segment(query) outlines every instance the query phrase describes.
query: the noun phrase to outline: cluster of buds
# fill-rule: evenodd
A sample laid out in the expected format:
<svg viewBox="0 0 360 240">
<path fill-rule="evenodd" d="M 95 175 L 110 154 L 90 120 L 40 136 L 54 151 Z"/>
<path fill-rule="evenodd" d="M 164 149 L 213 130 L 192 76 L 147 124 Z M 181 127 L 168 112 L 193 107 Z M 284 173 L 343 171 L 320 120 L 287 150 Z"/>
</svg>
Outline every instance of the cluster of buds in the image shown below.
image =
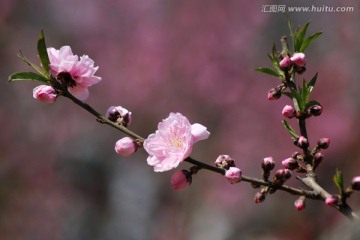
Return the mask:
<svg viewBox="0 0 360 240">
<path fill-rule="evenodd" d="M 264 201 L 268 193 L 274 193 L 276 190 L 276 186 L 280 186 L 281 185 L 287 180 L 291 177 L 291 171 L 288 169 L 279 169 L 275 173 L 271 182 L 273 186 L 268 186 L 261 188 L 261 190 L 255 194 L 255 198 L 254 199 L 255 203 L 260 203 Z M 274 168 L 275 167 L 275 163 L 272 157 L 267 157 L 265 158 L 264 158 L 261 164 L 262 172 L 262 176 L 265 181 L 269 182 L 269 177 L 271 172 Z M 253 186 L 254 188 L 258 188 L 260 186 L 254 185 Z"/>
<path fill-rule="evenodd" d="M 297 113 L 293 106 L 289 105 L 287 105 L 283 108 L 282 113 L 282 115 L 286 118 L 290 119 L 294 117 L 298 118 L 303 117 L 307 118 L 308 117 L 313 116 L 317 116 L 321 115 L 323 109 L 321 105 L 317 104 L 319 105 L 314 105 L 306 109 L 304 113 L 298 112 Z"/>
<path fill-rule="evenodd" d="M 172 185 L 174 190 L 183 190 L 190 186 L 192 182 L 192 175 L 196 174 L 200 169 L 196 166 L 192 166 L 189 170 L 182 170 L 175 172 L 172 176 L 171 181 L 171 185 Z"/>
<path fill-rule="evenodd" d="M 296 72 L 300 74 L 304 72 L 306 69 L 305 67 L 306 63 L 305 54 L 303 53 L 294 53 L 291 57 L 287 55 L 281 59 L 281 60 L 279 63 L 280 68 L 284 70 L 288 71 L 293 67 Z"/>
<path fill-rule="evenodd" d="M 235 161 L 228 155 L 219 155 L 215 162 L 215 166 L 219 168 L 221 168 L 225 170 L 225 176 L 228 181 L 232 184 L 233 184 L 237 183 L 241 181 L 242 174 L 241 169 L 237 168 L 235 165 Z"/>
<path fill-rule="evenodd" d="M 121 125 L 125 127 L 129 126 L 132 120 L 131 112 L 126 109 L 126 108 L 119 106 L 113 106 L 109 107 L 105 114 L 105 117 L 111 121 L 117 124 Z M 115 150 L 118 155 L 126 157 L 131 155 L 135 152 L 136 152 L 138 148 L 142 147 L 142 143 L 129 137 L 125 137 L 118 140 L 115 144 Z"/>
</svg>

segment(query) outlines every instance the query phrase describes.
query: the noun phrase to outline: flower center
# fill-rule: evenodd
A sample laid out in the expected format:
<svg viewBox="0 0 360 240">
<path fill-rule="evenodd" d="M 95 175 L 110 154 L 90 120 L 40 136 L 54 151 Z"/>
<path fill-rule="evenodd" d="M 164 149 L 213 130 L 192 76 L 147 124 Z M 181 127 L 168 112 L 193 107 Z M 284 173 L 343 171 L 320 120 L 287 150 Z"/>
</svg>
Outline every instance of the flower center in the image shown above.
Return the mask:
<svg viewBox="0 0 360 240">
<path fill-rule="evenodd" d="M 170 145 L 173 147 L 178 148 L 178 149 L 183 147 L 183 142 L 181 138 L 176 136 L 170 140 Z"/>
<path fill-rule="evenodd" d="M 71 87 L 72 87 L 72 88 L 76 86 L 76 83 L 72 76 L 69 72 L 61 72 L 59 73 L 58 73 L 56 77 L 57 79 L 58 80 L 64 83 L 65 83 L 66 86 Z"/>
</svg>

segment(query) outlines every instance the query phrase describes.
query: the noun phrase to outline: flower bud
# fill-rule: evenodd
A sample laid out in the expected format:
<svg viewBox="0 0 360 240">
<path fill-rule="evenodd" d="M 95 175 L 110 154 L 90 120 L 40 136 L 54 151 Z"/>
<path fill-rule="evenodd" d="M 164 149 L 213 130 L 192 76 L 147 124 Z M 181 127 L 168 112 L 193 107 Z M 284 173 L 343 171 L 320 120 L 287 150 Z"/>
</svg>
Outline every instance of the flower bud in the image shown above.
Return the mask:
<svg viewBox="0 0 360 240">
<path fill-rule="evenodd" d="M 174 173 L 171 178 L 171 185 L 173 186 L 174 190 L 183 190 L 190 186 L 190 185 L 192 181 L 192 177 L 190 172 L 186 170 L 182 170 Z"/>
<path fill-rule="evenodd" d="M 288 105 L 287 105 L 283 108 L 282 113 L 282 115 L 285 117 L 290 119 L 294 117 L 295 114 L 294 109 L 292 106 Z"/>
<path fill-rule="evenodd" d="M 234 160 L 228 155 L 219 155 L 215 162 L 215 166 L 219 168 L 228 169 L 235 166 Z"/>
<path fill-rule="evenodd" d="M 352 181 L 351 186 L 353 190 L 355 190 L 360 191 L 360 176 L 357 176 L 353 178 Z"/>
<path fill-rule="evenodd" d="M 319 148 L 323 149 L 327 149 L 328 148 L 330 143 L 330 139 L 328 138 L 321 138 L 318 142 L 317 144 Z"/>
<path fill-rule="evenodd" d="M 323 160 L 324 156 L 321 152 L 317 152 L 314 156 L 313 161 L 314 163 L 313 164 L 315 169 L 320 165 Z"/>
<path fill-rule="evenodd" d="M 322 106 L 318 105 L 314 105 L 310 107 L 307 111 L 310 115 L 317 116 L 321 115 L 323 109 Z"/>
<path fill-rule="evenodd" d="M 280 98 L 281 96 L 281 89 L 278 87 L 274 88 L 271 88 L 269 91 L 267 96 L 268 100 L 276 100 Z"/>
<path fill-rule="evenodd" d="M 290 170 L 294 170 L 294 169 L 298 168 L 299 165 L 296 159 L 292 158 L 288 158 L 282 161 L 282 163 L 283 167 Z"/>
<path fill-rule="evenodd" d="M 240 169 L 236 167 L 230 167 L 225 173 L 225 177 L 228 179 L 231 184 L 233 184 L 237 183 L 241 181 L 241 175 L 242 173 Z"/>
<path fill-rule="evenodd" d="M 254 200 L 256 204 L 260 203 L 264 201 L 266 196 L 265 193 L 259 192 L 258 191 L 255 195 Z"/>
<path fill-rule="evenodd" d="M 272 157 L 267 157 L 265 158 L 264 158 L 262 163 L 261 166 L 264 171 L 269 171 L 273 170 L 273 169 L 275 166 L 275 162 Z"/>
<path fill-rule="evenodd" d="M 293 62 L 296 66 L 300 67 L 304 67 L 306 63 L 305 58 L 305 54 L 303 53 L 294 53 L 292 57 L 290 58 L 291 62 Z"/>
<path fill-rule="evenodd" d="M 329 196 L 331 197 L 327 197 L 325 200 L 326 205 L 330 206 L 334 206 L 337 202 L 337 198 L 334 196 Z"/>
<path fill-rule="evenodd" d="M 43 103 L 49 104 L 54 103 L 57 97 L 57 95 L 55 90 L 53 87 L 46 85 L 42 85 L 35 87 L 33 90 L 33 97 Z"/>
<path fill-rule="evenodd" d="M 123 156 L 129 156 L 137 150 L 137 146 L 134 141 L 134 140 L 129 137 L 124 137 L 116 142 L 115 147 L 115 151 L 116 151 L 118 155 Z"/>
<path fill-rule="evenodd" d="M 288 169 L 282 169 L 278 170 L 275 174 L 274 178 L 275 182 L 283 184 L 281 183 L 283 183 L 288 179 L 291 177 L 291 171 Z"/>
<path fill-rule="evenodd" d="M 293 152 L 292 154 L 292 158 L 294 158 L 294 159 L 302 161 L 303 159 L 303 155 L 301 153 L 297 152 Z"/>
<path fill-rule="evenodd" d="M 132 113 L 127 110 L 127 109 L 120 106 L 112 106 L 108 108 L 105 115 L 110 121 L 119 123 L 124 126 L 126 127 L 129 126 L 132 120 Z"/>
<path fill-rule="evenodd" d="M 295 208 L 299 211 L 303 211 L 301 210 L 305 209 L 306 206 L 305 201 L 305 197 L 301 196 L 301 197 L 297 199 L 294 203 Z"/>
<path fill-rule="evenodd" d="M 289 56 L 287 56 L 281 60 L 279 64 L 280 68 L 282 69 L 286 69 L 291 66 L 291 61 Z"/>
<path fill-rule="evenodd" d="M 305 136 L 300 136 L 297 141 L 296 144 L 297 146 L 303 149 L 307 148 L 309 146 L 309 142 L 308 142 L 307 138 L 303 137 Z"/>
</svg>

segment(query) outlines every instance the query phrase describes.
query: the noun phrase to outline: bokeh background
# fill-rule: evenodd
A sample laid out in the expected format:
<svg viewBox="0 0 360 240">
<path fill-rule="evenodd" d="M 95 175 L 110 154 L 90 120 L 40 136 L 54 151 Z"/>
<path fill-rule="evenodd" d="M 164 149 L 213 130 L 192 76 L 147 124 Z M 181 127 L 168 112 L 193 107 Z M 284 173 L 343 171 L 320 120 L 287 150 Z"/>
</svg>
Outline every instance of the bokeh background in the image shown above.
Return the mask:
<svg viewBox="0 0 360 240">
<path fill-rule="evenodd" d="M 322 116 L 308 120 L 309 139 L 313 144 L 321 137 L 331 137 L 331 147 L 324 152 L 326 158 L 318 172 L 320 182 L 331 192 L 336 193 L 332 178 L 337 167 L 344 172 L 346 186 L 354 175 L 360 175 L 360 96 L 360 47 L 360 10 L 358 1 L 280 1 L 154 0 L 2 0 L 0 6 L 1 105 L 0 166 L 0 240 L 61 240 L 100 240 L 125 239 L 175 240 L 292 239 L 327 239 L 351 223 L 343 216 L 320 201 L 308 201 L 306 210 L 299 212 L 292 206 L 297 197 L 281 192 L 269 196 L 264 203 L 256 205 L 253 200 L 256 190 L 245 184 L 230 185 L 222 176 L 201 170 L 194 178 L 191 188 L 179 192 L 172 190 L 170 179 L 173 172 L 155 173 L 146 163 L 146 153 L 142 150 L 128 158 L 118 157 L 114 151 L 114 144 L 123 134 L 100 124 L 86 112 L 62 97 L 54 105 L 44 105 L 32 98 L 32 90 L 37 84 L 33 82 L 7 83 L 8 74 L 31 69 L 15 56 L 20 48 L 28 58 L 36 62 L 36 41 L 41 29 L 45 31 L 48 46 L 58 48 L 69 44 L 77 55 L 88 54 L 100 67 L 97 74 L 104 79 L 101 83 L 90 88 L 89 104 L 102 113 L 111 105 L 121 105 L 133 111 L 133 130 L 144 137 L 155 131 L 158 122 L 172 112 L 180 112 L 189 118 L 192 123 L 198 122 L 208 127 L 211 134 L 209 140 L 197 143 L 192 156 L 211 165 L 219 154 L 230 154 L 246 176 L 260 177 L 260 163 L 264 157 L 273 156 L 279 169 L 281 160 L 289 157 L 296 148 L 281 124 L 283 106 L 290 103 L 286 97 L 274 102 L 267 101 L 266 94 L 269 89 L 279 84 L 278 80 L 253 70 L 260 66 L 270 66 L 267 56 L 273 42 L 280 48 L 279 38 L 289 33 L 286 16 L 279 12 L 261 12 L 265 5 L 354 7 L 354 11 L 345 13 L 313 12 L 289 13 L 295 26 L 312 20 L 309 32 L 324 31 L 323 35 L 307 49 L 307 71 L 303 76 L 308 79 L 319 71 L 318 83 L 312 97 L 323 104 L 324 110 Z M 360 194 L 354 194 L 349 201 L 355 210 L 360 210 Z M 301 186 L 294 178 L 289 184 Z M 186 162 L 180 168 L 190 168 Z"/>
</svg>

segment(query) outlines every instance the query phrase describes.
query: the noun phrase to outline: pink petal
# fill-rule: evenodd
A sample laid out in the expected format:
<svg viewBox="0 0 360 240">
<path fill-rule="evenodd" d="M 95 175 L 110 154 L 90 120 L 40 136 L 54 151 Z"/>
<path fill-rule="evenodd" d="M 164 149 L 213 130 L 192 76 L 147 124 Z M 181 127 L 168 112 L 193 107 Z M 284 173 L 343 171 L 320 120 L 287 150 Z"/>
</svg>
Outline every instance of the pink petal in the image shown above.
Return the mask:
<svg viewBox="0 0 360 240">
<path fill-rule="evenodd" d="M 191 135 L 192 133 L 194 143 L 198 141 L 207 139 L 209 137 L 210 133 L 205 126 L 204 126 L 200 124 L 196 123 L 191 125 Z"/>
</svg>

